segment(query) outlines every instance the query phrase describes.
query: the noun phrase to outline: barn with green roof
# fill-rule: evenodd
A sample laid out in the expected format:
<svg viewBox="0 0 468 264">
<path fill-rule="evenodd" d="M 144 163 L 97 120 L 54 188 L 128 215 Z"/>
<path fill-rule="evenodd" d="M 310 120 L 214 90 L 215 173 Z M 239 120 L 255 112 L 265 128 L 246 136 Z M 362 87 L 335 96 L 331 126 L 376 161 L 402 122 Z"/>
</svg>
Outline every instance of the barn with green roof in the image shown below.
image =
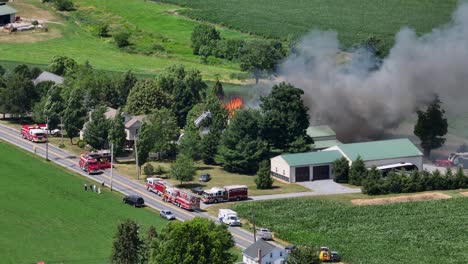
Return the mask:
<svg viewBox="0 0 468 264">
<path fill-rule="evenodd" d="M 367 167 L 377 166 L 378 167 L 384 167 L 389 165 L 408 164 L 412 164 L 420 170 L 423 170 L 423 153 L 409 140 L 405 138 L 403 139 L 397 139 L 356 143 L 346 144 L 341 144 L 322 150 L 324 151 L 280 155 L 271 159 L 271 173 L 273 177 L 288 182 L 296 182 L 327 179 L 333 178 L 333 168 L 332 163 L 337 159 L 344 157 L 348 160 L 350 164 L 359 157 L 364 161 Z"/>
</svg>

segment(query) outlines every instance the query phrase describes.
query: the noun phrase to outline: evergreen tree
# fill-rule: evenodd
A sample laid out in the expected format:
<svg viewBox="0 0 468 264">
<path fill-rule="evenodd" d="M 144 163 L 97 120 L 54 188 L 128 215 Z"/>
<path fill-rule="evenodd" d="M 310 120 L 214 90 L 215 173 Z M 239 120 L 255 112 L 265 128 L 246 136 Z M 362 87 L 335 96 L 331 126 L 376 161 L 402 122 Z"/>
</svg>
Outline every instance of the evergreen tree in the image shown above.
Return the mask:
<svg viewBox="0 0 468 264">
<path fill-rule="evenodd" d="M 218 99 L 222 101 L 224 98 L 224 92 L 223 87 L 219 79 L 217 79 L 212 89 L 211 94 L 215 95 Z"/>
<path fill-rule="evenodd" d="M 227 225 L 218 225 L 211 221 L 205 218 L 195 217 L 193 220 L 173 223 L 169 224 L 158 237 L 158 243 L 153 243 L 151 250 L 151 258 L 150 263 L 155 264 L 227 264 L 234 263 L 235 257 L 230 253 L 230 249 L 235 245 L 231 234 L 227 229 Z"/>
<path fill-rule="evenodd" d="M 220 100 L 213 94 L 209 94 L 207 98 L 206 108 L 211 114 L 211 118 L 208 123 L 209 133 L 202 138 L 201 147 L 201 156 L 203 160 L 206 164 L 215 164 L 215 159 L 216 153 L 221 140 L 222 133 L 226 127 L 229 113 Z"/>
<path fill-rule="evenodd" d="M 64 111 L 63 118 L 64 128 L 71 143 L 73 138 L 79 135 L 79 131 L 82 129 L 85 122 L 87 116 L 87 112 L 83 105 L 82 101 L 81 91 L 78 89 L 74 89 L 70 95 Z"/>
<path fill-rule="evenodd" d="M 163 108 L 153 112 L 153 113 L 147 116 L 147 121 L 151 126 L 151 132 L 153 137 L 155 137 L 153 141 L 153 145 L 151 147 L 151 151 L 160 154 L 165 154 L 174 153 L 175 147 L 175 143 L 179 136 L 180 131 L 174 114 L 170 109 Z"/>
<path fill-rule="evenodd" d="M 45 98 L 46 98 L 43 110 L 44 116 L 48 117 L 48 125 L 50 131 L 57 128 L 61 121 L 62 113 L 65 107 L 65 103 L 61 95 L 61 86 L 52 86 L 48 91 Z"/>
<path fill-rule="evenodd" d="M 153 242 L 157 242 L 158 234 L 154 226 L 150 226 L 148 230 L 145 238 L 143 242 L 141 247 L 141 251 L 140 255 L 141 255 L 140 263 L 143 264 L 147 264 L 149 261 L 150 257 L 151 245 Z"/>
<path fill-rule="evenodd" d="M 91 146 L 95 149 L 102 149 L 108 146 L 109 131 L 110 125 L 110 121 L 106 119 L 105 114 L 107 108 L 104 106 L 99 106 L 91 113 L 91 117 L 86 126 L 84 133 L 84 140 Z"/>
<path fill-rule="evenodd" d="M 265 160 L 260 163 L 260 166 L 256 176 L 255 181 L 257 189 L 271 189 L 273 185 L 273 180 L 271 176 L 270 168 L 270 164 L 269 160 Z"/>
<path fill-rule="evenodd" d="M 139 237 L 138 232 L 139 227 L 138 227 L 137 223 L 132 220 L 126 220 L 125 222 L 120 224 L 114 239 L 111 258 L 111 263 L 116 264 L 135 264 L 139 262 L 142 243 Z"/>
<path fill-rule="evenodd" d="M 126 137 L 126 135 L 124 123 L 124 118 L 123 118 L 120 110 L 118 110 L 116 115 L 112 121 L 111 120 L 108 138 L 110 144 L 114 144 L 113 148 L 114 152 L 114 155 L 118 155 L 122 153 L 123 153 L 125 145 Z"/>
<path fill-rule="evenodd" d="M 374 166 L 368 172 L 367 176 L 362 181 L 362 192 L 366 194 L 372 195 L 376 195 L 385 193 L 385 191 L 381 188 L 382 182 L 382 176 L 380 171 Z"/>
<path fill-rule="evenodd" d="M 309 126 L 309 121 L 308 110 L 301 98 L 304 92 L 300 89 L 296 88 L 290 84 L 282 83 L 273 87 L 271 92 L 268 96 L 261 98 L 261 107 L 263 115 L 263 138 L 273 147 L 286 152 L 293 142 L 294 149 L 299 148 L 298 143 L 302 143 L 306 150 L 314 141 L 307 135 L 306 130 Z M 301 137 L 304 140 L 297 142 Z"/>
<path fill-rule="evenodd" d="M 360 156 L 357 157 L 357 158 L 352 164 L 349 171 L 349 183 L 355 185 L 361 185 L 362 180 L 367 176 L 367 169 L 366 169 L 364 161 L 362 160 Z"/>
<path fill-rule="evenodd" d="M 123 107 L 126 103 L 128 97 L 131 90 L 137 82 L 138 81 L 136 76 L 130 71 L 126 71 L 123 75 L 117 84 L 117 89 L 119 100 L 118 99 L 119 107 Z"/>
<path fill-rule="evenodd" d="M 336 160 L 335 160 L 333 164 L 334 180 L 335 182 L 342 183 L 348 183 L 349 177 L 348 178 L 349 170 L 349 164 L 348 160 L 344 157 L 341 158 Z"/>
<path fill-rule="evenodd" d="M 439 99 L 438 95 L 435 95 L 434 100 L 430 103 L 425 111 L 417 110 L 418 120 L 414 128 L 414 133 L 421 141 L 421 147 L 423 148 L 425 156 L 429 158 L 431 150 L 441 147 L 445 142 L 444 136 L 447 134 L 448 124 L 447 120 L 444 115 L 445 111 L 441 106 L 441 102 Z"/>
<path fill-rule="evenodd" d="M 172 162 L 170 169 L 171 177 L 180 181 L 181 185 L 184 182 L 192 181 L 196 173 L 196 168 L 191 158 L 184 155 L 178 155 L 176 160 L 173 164 Z"/>
<path fill-rule="evenodd" d="M 179 143 L 178 147 L 178 151 L 179 153 L 191 158 L 194 160 L 199 160 L 200 158 L 201 140 L 198 129 L 189 129 L 188 130 L 187 125 L 182 138 Z M 208 136 L 207 134 L 205 137 Z"/>
<path fill-rule="evenodd" d="M 153 133 L 152 124 L 144 120 L 142 124 L 141 128 L 136 138 L 135 139 L 137 147 L 136 150 L 137 150 L 138 166 L 138 173 L 140 173 L 141 169 L 142 166 L 148 161 L 149 155 L 150 152 L 154 145 L 155 139 L 155 137 Z"/>
<path fill-rule="evenodd" d="M 465 175 L 463 169 L 459 167 L 455 175 L 455 183 L 456 187 L 454 188 L 462 189 L 468 187 L 468 179 Z"/>
<path fill-rule="evenodd" d="M 268 156 L 269 150 L 266 142 L 261 139 L 261 116 L 259 111 L 251 109 L 247 109 L 238 111 L 225 131 L 222 136 L 218 154 L 216 158 L 218 163 L 221 163 L 226 171 L 252 174 L 258 170 L 258 164 Z"/>
</svg>

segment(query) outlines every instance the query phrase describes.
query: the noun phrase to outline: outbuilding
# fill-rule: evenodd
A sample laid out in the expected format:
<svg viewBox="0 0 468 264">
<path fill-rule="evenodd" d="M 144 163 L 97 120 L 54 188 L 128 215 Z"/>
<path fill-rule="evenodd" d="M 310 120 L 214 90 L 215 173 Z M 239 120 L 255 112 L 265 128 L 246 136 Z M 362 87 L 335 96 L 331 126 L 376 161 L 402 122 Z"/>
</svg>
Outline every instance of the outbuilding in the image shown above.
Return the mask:
<svg viewBox="0 0 468 264">
<path fill-rule="evenodd" d="M 409 139 L 394 139 L 392 140 L 387 140 L 345 144 L 341 144 L 322 150 L 324 151 L 280 155 L 271 159 L 271 175 L 276 178 L 290 183 L 297 182 L 327 179 L 333 178 L 333 162 L 338 159 L 345 157 L 351 166 L 353 161 L 360 157 L 368 168 L 375 166 L 384 166 L 394 164 L 412 164 L 419 170 L 423 170 L 423 154 Z"/>
<path fill-rule="evenodd" d="M 307 128 L 306 133 L 312 138 L 314 142 L 311 147 L 312 150 L 321 150 L 334 146 L 341 144 L 342 143 L 338 140 L 337 140 L 335 131 L 328 126 L 326 125 L 319 125 L 315 126 L 311 126 Z"/>
<path fill-rule="evenodd" d="M 13 8 L 7 5 L 5 4 L 7 3 L 0 3 L 0 26 L 7 25 L 5 24 L 13 23 L 15 20 L 15 18 L 17 11 Z"/>
</svg>

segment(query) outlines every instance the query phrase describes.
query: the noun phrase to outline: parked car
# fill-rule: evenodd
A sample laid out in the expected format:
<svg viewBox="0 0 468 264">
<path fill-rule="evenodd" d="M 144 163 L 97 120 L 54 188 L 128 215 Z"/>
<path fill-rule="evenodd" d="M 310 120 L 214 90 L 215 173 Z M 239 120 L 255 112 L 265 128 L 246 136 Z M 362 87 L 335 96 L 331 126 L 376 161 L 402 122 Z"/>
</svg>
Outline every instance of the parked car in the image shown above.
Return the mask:
<svg viewBox="0 0 468 264">
<path fill-rule="evenodd" d="M 191 189 L 192 192 L 199 195 L 202 195 L 204 191 L 202 187 L 195 187 Z"/>
<path fill-rule="evenodd" d="M 160 216 L 168 220 L 175 220 L 175 215 L 169 210 L 161 210 L 160 212 Z"/>
<path fill-rule="evenodd" d="M 330 260 L 333 262 L 340 262 L 341 260 L 341 258 L 338 252 L 336 251 L 331 251 Z"/>
<path fill-rule="evenodd" d="M 140 207 L 144 206 L 144 199 L 142 197 L 135 195 L 128 195 L 123 198 L 123 202 L 127 204 L 129 204 L 135 207 Z"/>
<path fill-rule="evenodd" d="M 256 234 L 257 238 L 259 238 L 265 240 L 273 240 L 273 238 L 272 234 L 269 229 L 263 228 L 259 228 L 257 229 L 256 230 Z"/>
<path fill-rule="evenodd" d="M 211 178 L 210 174 L 204 174 L 200 176 L 199 179 L 200 182 L 207 182 L 212 179 Z"/>
</svg>

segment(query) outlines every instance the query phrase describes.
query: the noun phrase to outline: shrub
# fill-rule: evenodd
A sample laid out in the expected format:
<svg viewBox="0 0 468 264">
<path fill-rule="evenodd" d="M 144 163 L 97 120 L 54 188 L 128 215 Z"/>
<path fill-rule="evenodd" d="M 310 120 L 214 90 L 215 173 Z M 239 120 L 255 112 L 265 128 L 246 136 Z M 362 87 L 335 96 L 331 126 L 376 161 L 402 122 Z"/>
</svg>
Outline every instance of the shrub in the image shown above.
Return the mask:
<svg viewBox="0 0 468 264">
<path fill-rule="evenodd" d="M 255 181 L 257 189 L 271 189 L 273 184 L 273 180 L 271 176 L 270 170 L 270 166 L 269 161 L 265 160 L 260 163 L 260 166 L 256 176 Z"/>
<path fill-rule="evenodd" d="M 342 159 L 338 159 L 334 161 L 333 165 L 334 181 L 340 183 L 348 183 L 349 177 L 348 179 L 349 169 L 349 164 L 348 160 L 344 157 L 340 158 Z"/>
<path fill-rule="evenodd" d="M 79 148 L 84 149 L 86 145 L 86 144 L 83 140 L 79 140 L 77 144 Z"/>
<path fill-rule="evenodd" d="M 353 162 L 349 172 L 349 183 L 355 185 L 361 185 L 362 180 L 367 176 L 367 170 L 363 161 L 359 155 L 356 160 Z"/>
<path fill-rule="evenodd" d="M 74 3 L 70 0 L 54 0 L 55 7 L 60 11 L 73 11 L 74 9 Z"/>
<path fill-rule="evenodd" d="M 65 148 L 65 144 L 61 143 L 60 145 L 59 143 L 59 148 Z"/>
<path fill-rule="evenodd" d="M 150 176 L 151 176 L 155 174 L 155 171 L 153 165 L 150 163 L 149 163 L 145 165 L 144 170 L 145 175 Z"/>
<path fill-rule="evenodd" d="M 105 24 L 100 24 L 97 29 L 97 34 L 99 37 L 106 38 L 110 36 L 109 31 L 109 25 Z"/>
<path fill-rule="evenodd" d="M 159 167 L 158 165 L 154 173 L 156 175 L 162 175 L 166 173 L 166 172 L 163 167 L 159 165 Z"/>
<path fill-rule="evenodd" d="M 130 45 L 129 39 L 131 35 L 127 32 L 120 32 L 114 35 L 114 40 L 117 46 L 120 48 L 126 47 Z"/>
</svg>

